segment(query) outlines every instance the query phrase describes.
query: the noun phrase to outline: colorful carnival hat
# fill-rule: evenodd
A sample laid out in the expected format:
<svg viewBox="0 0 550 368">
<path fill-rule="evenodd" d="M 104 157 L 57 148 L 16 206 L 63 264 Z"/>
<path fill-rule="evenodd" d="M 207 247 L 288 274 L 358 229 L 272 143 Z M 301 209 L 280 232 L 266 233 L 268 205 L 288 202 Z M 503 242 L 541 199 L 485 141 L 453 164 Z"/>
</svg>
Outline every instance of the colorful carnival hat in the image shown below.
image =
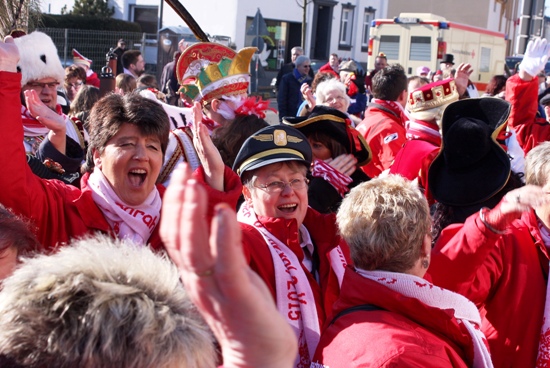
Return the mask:
<svg viewBox="0 0 550 368">
<path fill-rule="evenodd" d="M 290 126 L 297 129 L 307 136 L 315 132 L 322 132 L 328 135 L 345 146 L 349 153 L 354 155 L 358 161 L 358 166 L 362 166 L 368 164 L 372 158 L 371 150 L 364 138 L 352 125 L 348 115 L 336 109 L 327 106 L 319 105 L 314 107 L 312 111 L 308 117 L 283 117 L 283 124 Z"/>
<path fill-rule="evenodd" d="M 73 63 L 79 65 L 77 64 L 83 65 L 89 68 L 90 68 L 91 64 L 92 64 L 92 60 L 85 57 L 75 49 L 72 49 L 73 57 Z"/>
<path fill-rule="evenodd" d="M 309 168 L 312 161 L 312 151 L 309 143 L 306 137 L 298 130 L 288 126 L 280 125 L 275 126 L 269 126 L 258 131 L 248 138 L 243 144 L 237 155 L 232 169 L 241 177 L 245 171 L 254 170 L 274 163 L 288 161 L 297 161 L 302 162 Z"/>
<path fill-rule="evenodd" d="M 223 96 L 246 94 L 250 82 L 249 67 L 252 57 L 257 49 L 253 47 L 242 48 L 239 52 L 217 43 L 202 42 L 194 44 L 185 49 L 178 60 L 176 71 L 179 83 L 181 87 L 179 91 L 192 100 L 204 103 Z"/>
<path fill-rule="evenodd" d="M 499 133 L 505 128 L 510 112 L 510 103 L 497 98 L 476 98 L 462 100 L 452 103 L 445 109 L 442 119 L 442 146 L 438 155 L 431 164 L 428 174 L 429 189 L 437 201 L 447 205 L 465 207 L 485 202 L 499 192 L 505 185 L 510 177 L 511 166 L 509 157 L 497 140 Z"/>
<path fill-rule="evenodd" d="M 458 100 L 459 96 L 454 79 L 447 79 L 445 80 L 439 81 L 427 84 L 416 89 L 409 94 L 408 105 L 408 110 L 412 113 L 423 111 L 443 106 Z"/>
<path fill-rule="evenodd" d="M 22 74 L 21 86 L 25 86 L 28 82 L 39 80 L 45 78 L 53 78 L 61 84 L 64 82 L 65 72 L 57 53 L 57 49 L 51 38 L 44 33 L 36 31 L 29 34 L 14 39 L 19 51 L 20 57 L 17 68 Z"/>
</svg>

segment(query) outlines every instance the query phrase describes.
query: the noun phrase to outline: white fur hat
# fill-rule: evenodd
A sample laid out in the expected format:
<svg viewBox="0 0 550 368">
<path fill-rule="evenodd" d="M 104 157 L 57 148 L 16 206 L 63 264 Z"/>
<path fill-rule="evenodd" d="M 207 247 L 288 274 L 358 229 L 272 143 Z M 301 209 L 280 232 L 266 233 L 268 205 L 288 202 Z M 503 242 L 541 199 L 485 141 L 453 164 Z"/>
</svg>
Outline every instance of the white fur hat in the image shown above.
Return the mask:
<svg viewBox="0 0 550 368">
<path fill-rule="evenodd" d="M 15 39 L 15 42 L 18 47 L 20 55 L 20 60 L 17 66 L 22 75 L 22 86 L 33 80 L 38 80 L 49 77 L 54 78 L 61 84 L 64 82 L 65 72 L 57 53 L 57 49 L 52 40 L 49 36 L 41 32 L 36 31 L 27 35 Z"/>
</svg>

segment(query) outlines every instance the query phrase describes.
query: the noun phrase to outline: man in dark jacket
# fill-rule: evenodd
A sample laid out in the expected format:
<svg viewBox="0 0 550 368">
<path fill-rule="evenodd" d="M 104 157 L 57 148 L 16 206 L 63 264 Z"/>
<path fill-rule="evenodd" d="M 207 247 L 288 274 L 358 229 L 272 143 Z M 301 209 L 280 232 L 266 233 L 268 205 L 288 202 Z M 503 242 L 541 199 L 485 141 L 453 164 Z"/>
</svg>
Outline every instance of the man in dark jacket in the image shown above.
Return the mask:
<svg viewBox="0 0 550 368">
<path fill-rule="evenodd" d="M 296 66 L 292 72 L 283 76 L 277 96 L 277 100 L 279 112 L 279 120 L 282 121 L 283 116 L 296 116 L 299 107 L 302 101 L 302 96 L 300 88 L 303 83 L 307 83 L 310 84 L 312 79 L 309 77 L 308 73 L 311 68 L 310 59 L 306 56 L 300 55 L 296 60 Z"/>
<path fill-rule="evenodd" d="M 298 46 L 291 48 L 291 62 L 283 65 L 280 69 L 277 76 L 275 85 L 278 92 L 283 76 L 290 73 L 294 70 L 295 66 L 295 62 L 298 57 L 304 54 L 304 52 L 302 48 Z M 311 79 L 313 79 L 314 73 L 310 67 L 308 74 Z"/>
</svg>

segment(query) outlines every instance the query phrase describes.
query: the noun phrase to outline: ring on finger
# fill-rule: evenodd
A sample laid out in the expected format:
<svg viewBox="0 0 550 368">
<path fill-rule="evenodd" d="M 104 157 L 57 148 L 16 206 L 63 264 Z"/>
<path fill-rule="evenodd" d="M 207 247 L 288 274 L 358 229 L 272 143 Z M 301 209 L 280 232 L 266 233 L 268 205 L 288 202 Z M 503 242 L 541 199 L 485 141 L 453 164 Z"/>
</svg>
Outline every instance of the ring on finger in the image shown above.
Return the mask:
<svg viewBox="0 0 550 368">
<path fill-rule="evenodd" d="M 211 268 L 201 272 L 193 272 L 199 277 L 208 277 L 214 275 L 214 268 Z"/>
</svg>

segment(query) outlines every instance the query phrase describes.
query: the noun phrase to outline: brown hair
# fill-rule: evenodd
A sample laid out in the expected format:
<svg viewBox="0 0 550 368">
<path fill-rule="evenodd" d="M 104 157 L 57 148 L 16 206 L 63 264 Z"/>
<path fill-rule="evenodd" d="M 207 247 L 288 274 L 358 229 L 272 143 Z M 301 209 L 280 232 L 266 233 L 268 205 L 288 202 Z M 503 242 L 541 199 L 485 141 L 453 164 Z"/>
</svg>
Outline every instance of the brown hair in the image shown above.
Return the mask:
<svg viewBox="0 0 550 368">
<path fill-rule="evenodd" d="M 136 89 L 137 85 L 136 79 L 132 76 L 128 74 L 123 73 L 116 76 L 116 87 L 120 89 L 125 93 L 123 94 L 129 93 Z"/>
<path fill-rule="evenodd" d="M 315 131 L 307 135 L 308 138 L 317 142 L 321 143 L 330 150 L 331 154 L 331 158 L 334 158 L 344 154 L 350 153 L 343 144 L 333 138 L 329 135 L 323 132 L 319 131 Z"/>
<path fill-rule="evenodd" d="M 40 250 L 43 248 L 32 231 L 30 223 L 17 216 L 1 204 L 0 205 L 0 255 L 8 248 L 12 246 L 16 248 L 19 256 L 32 254 L 35 251 Z"/>
<path fill-rule="evenodd" d="M 377 72 L 372 81 L 372 90 L 374 98 L 391 101 L 396 101 L 404 90 L 407 90 L 407 77 L 402 66 L 398 64 L 394 64 L 386 67 Z"/>
<path fill-rule="evenodd" d="M 65 68 L 65 87 L 67 84 L 68 80 L 72 78 L 76 78 L 80 80 L 85 83 L 86 79 L 86 73 L 83 68 L 80 67 L 74 64 Z"/>
<path fill-rule="evenodd" d="M 235 119 L 221 126 L 214 131 L 213 142 L 220 152 L 225 165 L 232 167 L 235 159 L 242 145 L 246 139 L 259 130 L 268 126 L 268 124 L 265 120 L 260 118 L 255 115 L 236 116 Z"/>
<path fill-rule="evenodd" d="M 89 145 L 85 167 L 86 171 L 91 172 L 94 166 L 93 159 L 93 153 L 96 149 L 101 155 L 110 139 L 119 131 L 123 124 L 131 124 L 135 126 L 139 129 L 140 133 L 146 136 L 155 136 L 160 140 L 162 153 L 165 154 L 168 142 L 170 127 L 168 116 L 161 105 L 156 102 L 136 94 L 132 93 L 123 96 L 113 93 L 104 97 L 95 104 L 91 111 L 89 119 Z"/>
</svg>

